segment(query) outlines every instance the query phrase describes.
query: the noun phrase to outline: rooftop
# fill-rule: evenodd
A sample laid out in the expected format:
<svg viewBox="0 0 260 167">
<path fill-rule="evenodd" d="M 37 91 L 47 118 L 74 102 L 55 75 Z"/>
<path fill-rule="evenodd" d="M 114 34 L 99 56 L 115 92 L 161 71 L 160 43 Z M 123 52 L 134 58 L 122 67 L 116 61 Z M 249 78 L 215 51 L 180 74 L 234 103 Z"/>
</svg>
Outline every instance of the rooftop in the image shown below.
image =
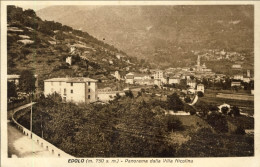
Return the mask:
<svg viewBox="0 0 260 167">
<path fill-rule="evenodd" d="M 17 75 L 13 74 L 11 75 L 7 75 L 7 78 L 10 79 L 15 79 L 20 78 L 20 75 Z"/>
<path fill-rule="evenodd" d="M 73 78 L 53 78 L 45 80 L 43 81 L 48 82 L 96 82 L 98 81 L 90 78 L 82 77 L 75 77 Z"/>
</svg>

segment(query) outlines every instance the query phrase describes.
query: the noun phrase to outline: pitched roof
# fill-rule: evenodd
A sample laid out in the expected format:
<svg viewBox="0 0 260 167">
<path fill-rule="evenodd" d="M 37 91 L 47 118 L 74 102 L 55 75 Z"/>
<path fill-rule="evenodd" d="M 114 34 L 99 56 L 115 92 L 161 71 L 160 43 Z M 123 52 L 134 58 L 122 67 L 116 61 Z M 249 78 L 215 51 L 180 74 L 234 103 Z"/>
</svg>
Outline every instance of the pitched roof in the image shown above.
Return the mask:
<svg viewBox="0 0 260 167">
<path fill-rule="evenodd" d="M 48 82 L 96 82 L 98 81 L 90 78 L 80 77 L 76 77 L 74 78 L 53 78 L 45 80 L 43 81 Z"/>
</svg>

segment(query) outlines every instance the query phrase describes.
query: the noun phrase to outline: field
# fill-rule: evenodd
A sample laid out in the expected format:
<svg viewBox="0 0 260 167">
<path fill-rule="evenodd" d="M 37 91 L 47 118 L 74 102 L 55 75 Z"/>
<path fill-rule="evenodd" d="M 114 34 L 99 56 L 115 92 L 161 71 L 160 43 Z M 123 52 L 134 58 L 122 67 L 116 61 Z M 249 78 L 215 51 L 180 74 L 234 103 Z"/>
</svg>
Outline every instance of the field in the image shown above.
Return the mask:
<svg viewBox="0 0 260 167">
<path fill-rule="evenodd" d="M 240 112 L 245 113 L 246 113 L 252 116 L 254 115 L 254 101 L 250 100 L 241 100 L 225 98 L 217 97 L 216 94 L 217 96 L 216 92 L 208 91 L 206 91 L 203 98 L 198 99 L 209 104 L 213 104 L 220 105 L 224 103 L 226 103 L 232 106 L 238 106 L 242 111 Z M 239 95 L 241 95 L 242 94 L 237 94 Z M 232 94 L 235 95 L 237 95 L 236 94 Z"/>
</svg>

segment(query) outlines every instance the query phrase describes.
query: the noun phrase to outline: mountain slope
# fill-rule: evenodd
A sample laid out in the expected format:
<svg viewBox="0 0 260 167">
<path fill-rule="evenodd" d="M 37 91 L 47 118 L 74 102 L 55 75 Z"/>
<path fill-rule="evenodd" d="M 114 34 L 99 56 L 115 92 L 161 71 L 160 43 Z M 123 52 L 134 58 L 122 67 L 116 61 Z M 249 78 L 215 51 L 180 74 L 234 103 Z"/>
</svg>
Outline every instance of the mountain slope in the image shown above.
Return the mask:
<svg viewBox="0 0 260 167">
<path fill-rule="evenodd" d="M 123 52 L 110 45 L 98 40 L 86 32 L 83 32 L 57 22 L 47 21 L 43 21 L 37 16 L 33 10 L 24 10 L 21 8 L 13 6 L 8 6 L 7 48 L 8 50 L 8 74 L 19 74 L 22 70 L 29 69 L 39 76 L 41 88 L 43 85 L 43 80 L 47 78 L 56 77 L 63 77 L 70 76 L 75 77 L 79 76 L 90 77 L 97 79 L 101 82 L 101 80 L 107 80 L 113 82 L 113 78 L 109 73 L 116 70 L 123 72 L 127 71 L 126 66 L 131 70 L 137 69 L 138 63 L 135 58 L 129 57 Z M 69 57 L 72 57 L 72 65 L 68 65 L 65 60 Z"/>
<path fill-rule="evenodd" d="M 192 56 L 190 50 L 215 49 L 223 49 L 231 51 L 252 51 L 254 38 L 253 25 L 254 21 L 253 14 L 254 13 L 253 6 L 249 5 L 239 6 L 226 5 L 224 6 L 93 6 L 53 6 L 42 9 L 36 12 L 41 18 L 49 20 L 54 20 L 71 26 L 77 29 L 85 30 L 89 32 L 99 39 L 105 39 L 106 42 L 115 46 L 123 50 L 130 55 L 144 58 L 152 60 L 156 63 L 167 64 L 176 64 L 176 59 L 183 59 L 185 56 L 189 58 Z M 183 63 L 187 64 L 188 61 Z"/>
</svg>

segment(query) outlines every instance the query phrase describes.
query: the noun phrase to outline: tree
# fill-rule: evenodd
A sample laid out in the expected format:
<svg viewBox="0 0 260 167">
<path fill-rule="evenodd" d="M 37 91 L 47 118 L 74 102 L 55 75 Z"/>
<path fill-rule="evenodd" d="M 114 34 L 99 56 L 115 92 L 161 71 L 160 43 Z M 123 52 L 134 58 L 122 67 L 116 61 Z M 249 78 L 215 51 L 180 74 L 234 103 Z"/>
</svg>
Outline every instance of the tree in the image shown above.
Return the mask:
<svg viewBox="0 0 260 167">
<path fill-rule="evenodd" d="M 242 126 L 238 126 L 235 131 L 234 133 L 240 135 L 244 135 L 245 133 L 246 135 L 245 130 Z"/>
<path fill-rule="evenodd" d="M 170 115 L 167 117 L 167 127 L 168 131 L 180 131 L 184 130 L 184 128 L 182 122 L 174 116 Z"/>
<path fill-rule="evenodd" d="M 214 105 L 209 105 L 209 110 L 213 112 L 215 112 L 219 110 L 220 109 L 216 106 Z"/>
<path fill-rule="evenodd" d="M 203 97 L 204 96 L 203 92 L 199 91 L 197 93 L 198 97 Z"/>
<path fill-rule="evenodd" d="M 134 96 L 131 90 L 125 92 L 126 97 L 128 97 L 133 98 Z"/>
<path fill-rule="evenodd" d="M 233 106 L 231 110 L 231 114 L 234 114 L 234 116 L 240 116 L 240 110 L 237 106 Z"/>
<path fill-rule="evenodd" d="M 221 108 L 221 112 L 226 115 L 229 109 L 229 108 L 225 106 Z"/>
<path fill-rule="evenodd" d="M 24 11 L 24 13 L 26 16 L 35 17 L 36 17 L 36 15 L 35 11 L 31 9 L 28 9 Z"/>
<path fill-rule="evenodd" d="M 191 102 L 191 98 L 189 97 L 185 97 L 184 101 L 187 103 L 190 103 Z"/>
<path fill-rule="evenodd" d="M 168 103 L 168 107 L 171 111 L 172 110 L 176 111 L 183 110 L 183 105 L 184 107 L 183 103 L 177 94 L 178 93 L 173 93 L 172 95 L 168 96 L 167 103 Z"/>
<path fill-rule="evenodd" d="M 8 82 L 7 88 L 8 88 L 7 94 L 8 92 L 8 98 L 13 97 L 17 97 L 16 86 L 14 82 Z"/>
<path fill-rule="evenodd" d="M 19 86 L 21 90 L 27 93 L 32 92 L 34 92 L 36 88 L 35 86 L 36 78 L 34 76 L 33 72 L 29 70 L 24 70 L 23 72 L 22 70 L 20 77 Z"/>
<path fill-rule="evenodd" d="M 142 92 L 140 91 L 138 91 L 138 93 L 137 97 L 138 97 L 142 96 Z"/>
<path fill-rule="evenodd" d="M 221 132 L 223 133 L 228 132 L 228 124 L 226 119 L 225 116 L 222 115 L 217 113 L 213 113 L 211 114 L 207 117 L 207 121 L 217 132 Z"/>
</svg>

